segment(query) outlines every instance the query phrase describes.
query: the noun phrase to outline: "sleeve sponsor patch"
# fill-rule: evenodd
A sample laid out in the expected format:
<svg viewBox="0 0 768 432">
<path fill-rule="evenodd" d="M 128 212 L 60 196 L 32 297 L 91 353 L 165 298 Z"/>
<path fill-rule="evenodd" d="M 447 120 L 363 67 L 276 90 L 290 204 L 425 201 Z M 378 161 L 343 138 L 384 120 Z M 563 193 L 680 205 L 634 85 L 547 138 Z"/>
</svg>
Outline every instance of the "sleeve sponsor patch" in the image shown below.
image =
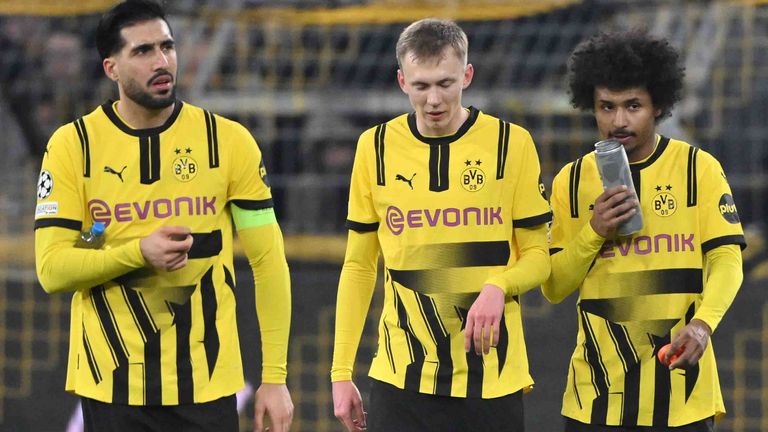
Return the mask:
<svg viewBox="0 0 768 432">
<path fill-rule="evenodd" d="M 43 216 L 50 216 L 58 214 L 58 202 L 47 202 L 45 203 L 41 203 L 37 204 L 35 214 L 35 218 Z"/>
<path fill-rule="evenodd" d="M 722 195 L 719 201 L 719 211 L 723 218 L 728 222 L 732 224 L 736 224 L 740 222 L 736 207 L 732 196 L 726 193 Z"/>
<path fill-rule="evenodd" d="M 51 195 L 53 187 L 53 177 L 51 173 L 46 170 L 42 170 L 39 177 L 37 185 L 37 199 L 44 199 Z"/>
</svg>

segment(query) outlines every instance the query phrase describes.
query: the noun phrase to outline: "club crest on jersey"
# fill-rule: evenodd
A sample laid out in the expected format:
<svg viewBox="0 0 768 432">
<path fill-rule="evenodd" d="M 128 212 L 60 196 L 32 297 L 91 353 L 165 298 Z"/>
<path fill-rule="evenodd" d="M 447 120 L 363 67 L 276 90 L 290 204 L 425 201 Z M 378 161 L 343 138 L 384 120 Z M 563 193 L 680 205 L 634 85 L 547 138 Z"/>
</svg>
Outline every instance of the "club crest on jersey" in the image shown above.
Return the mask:
<svg viewBox="0 0 768 432">
<path fill-rule="evenodd" d="M 732 224 L 736 224 L 740 222 L 740 221 L 735 204 L 733 198 L 730 194 L 723 194 L 719 201 L 719 211 L 723 218 L 728 222 Z"/>
<path fill-rule="evenodd" d="M 177 156 L 173 162 L 173 169 L 176 179 L 182 182 L 188 182 L 196 177 L 199 167 L 197 163 L 188 153 L 191 153 L 191 149 L 187 148 L 184 156 Z M 177 155 L 181 153 L 180 149 L 176 149 L 176 153 Z"/>
<path fill-rule="evenodd" d="M 478 159 L 476 160 L 466 160 L 464 163 L 466 167 L 461 174 L 460 183 L 465 190 L 472 192 L 476 192 L 480 190 L 484 187 L 487 178 L 484 172 L 480 167 L 482 161 Z"/>
<path fill-rule="evenodd" d="M 656 215 L 663 217 L 668 217 L 674 214 L 677 208 L 677 199 L 671 192 L 672 188 L 671 184 L 664 187 L 657 185 L 655 188 L 657 192 L 652 201 L 653 210 Z"/>
<path fill-rule="evenodd" d="M 42 170 L 39 176 L 37 187 L 37 199 L 44 199 L 50 196 L 52 192 L 53 186 L 53 177 L 50 172 L 46 170 Z"/>
</svg>

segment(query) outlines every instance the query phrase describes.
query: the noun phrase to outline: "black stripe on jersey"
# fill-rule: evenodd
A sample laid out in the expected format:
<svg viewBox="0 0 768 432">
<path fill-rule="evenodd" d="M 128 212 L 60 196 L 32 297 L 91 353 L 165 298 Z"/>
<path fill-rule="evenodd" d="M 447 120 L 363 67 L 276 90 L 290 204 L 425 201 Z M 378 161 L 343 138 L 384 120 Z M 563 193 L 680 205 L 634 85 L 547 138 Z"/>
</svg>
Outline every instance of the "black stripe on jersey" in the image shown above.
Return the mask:
<svg viewBox="0 0 768 432">
<path fill-rule="evenodd" d="M 570 214 L 572 218 L 579 218 L 578 203 L 578 193 L 580 178 L 580 174 L 582 162 L 582 158 L 578 158 L 571 166 L 569 176 L 569 187 L 570 209 Z"/>
<path fill-rule="evenodd" d="M 576 374 L 574 365 L 571 362 L 571 374 L 572 380 L 571 385 L 574 391 L 574 395 L 576 396 L 576 400 L 580 410 L 583 409 L 580 396 L 578 389 L 578 387 L 576 384 Z"/>
<path fill-rule="evenodd" d="M 384 329 L 385 337 L 385 349 L 390 365 L 393 374 L 396 374 L 396 368 L 391 347 L 391 338 L 389 328 L 386 322 L 382 321 Z"/>
<path fill-rule="evenodd" d="M 129 135 L 139 137 L 144 137 L 152 135 L 158 135 L 171 127 L 180 114 L 184 102 L 175 99 L 174 105 L 174 109 L 169 118 L 165 121 L 163 125 L 157 127 L 144 129 L 134 129 L 124 123 L 114 111 L 113 106 L 115 102 L 114 100 L 109 100 L 100 106 L 105 114 L 111 122 L 123 132 Z"/>
<path fill-rule="evenodd" d="M 414 292 L 415 298 L 426 327 L 431 335 L 435 346 L 438 362 L 433 390 L 433 394 L 444 395 L 451 395 L 452 380 L 453 374 L 453 364 L 451 354 L 451 344 L 450 337 L 441 321 L 434 303 L 430 297 Z"/>
<path fill-rule="evenodd" d="M 467 365 L 467 390 L 466 397 L 478 398 L 482 397 L 483 386 L 484 368 L 483 358 L 475 353 L 474 344 L 474 340 L 472 339 L 470 350 L 465 354 Z M 462 323 L 461 328 L 461 332 L 465 331 L 468 310 L 463 308 L 455 307 L 455 309 Z"/>
<path fill-rule="evenodd" d="M 49 227 L 58 227 L 70 229 L 79 231 L 82 230 L 82 222 L 80 221 L 62 218 L 47 218 L 35 220 L 34 225 L 34 229 Z"/>
<path fill-rule="evenodd" d="M 192 233 L 193 238 L 193 242 L 192 246 L 188 252 L 188 259 L 208 258 L 216 256 L 222 251 L 222 234 L 221 230 L 216 230 L 209 233 Z"/>
<path fill-rule="evenodd" d="M 97 313 L 98 319 L 106 337 L 106 341 L 112 352 L 116 363 L 116 367 L 113 371 L 113 380 L 112 403 L 117 403 L 128 404 L 128 354 L 123 340 L 113 314 L 106 298 L 105 288 L 102 285 L 91 290 L 91 297 Z"/>
<path fill-rule="evenodd" d="M 181 305 L 173 303 L 170 304 L 174 312 L 174 317 L 173 324 L 176 330 L 176 362 L 177 376 L 178 404 L 188 404 L 194 402 L 194 385 L 190 349 L 191 311 L 191 302 L 187 301 L 185 304 Z"/>
<path fill-rule="evenodd" d="M 381 124 L 376 127 L 374 140 L 376 160 L 377 184 L 378 185 L 383 187 L 386 183 L 384 155 L 385 147 L 385 142 L 386 124 Z"/>
<path fill-rule="evenodd" d="M 149 314 L 145 304 L 139 293 L 132 289 L 121 286 L 122 293 L 131 314 L 144 342 L 144 362 L 143 366 L 145 382 L 144 384 L 145 402 L 148 405 L 162 405 L 162 389 L 161 368 L 160 335 L 154 322 Z"/>
<path fill-rule="evenodd" d="M 271 199 L 259 200 L 232 200 L 229 202 L 244 210 L 261 210 L 275 207 L 272 199 Z"/>
<path fill-rule="evenodd" d="M 208 146 L 209 168 L 219 168 L 219 156 L 218 139 L 216 121 L 214 115 L 208 111 L 204 110 Z"/>
<path fill-rule="evenodd" d="M 496 180 L 504 178 L 505 166 L 509 144 L 510 124 L 499 119 L 499 133 L 497 155 L 497 167 Z"/>
<path fill-rule="evenodd" d="M 346 220 L 345 226 L 347 229 L 359 232 L 368 232 L 377 231 L 379 227 L 379 222 L 367 223 L 363 223 L 350 220 Z"/>
<path fill-rule="evenodd" d="M 83 176 L 89 179 L 90 175 L 90 151 L 89 140 L 87 132 L 83 118 L 80 118 L 74 122 L 81 145 L 81 147 L 83 154 Z"/>
<path fill-rule="evenodd" d="M 236 286 L 235 280 L 233 276 L 232 277 L 232 273 L 227 266 L 223 266 L 225 277 L 225 282 L 227 286 L 229 286 L 233 293 Z"/>
<path fill-rule="evenodd" d="M 419 341 L 411 327 L 410 321 L 404 306 L 396 289 L 393 285 L 393 290 L 396 301 L 396 308 L 398 316 L 398 326 L 404 333 L 408 341 L 412 356 L 412 362 L 406 366 L 406 370 L 404 388 L 406 390 L 419 392 L 420 388 L 421 376 L 425 355 L 425 350 L 423 346 Z"/>
<path fill-rule="evenodd" d="M 121 285 L 120 288 L 126 303 L 142 339 L 146 343 L 157 331 L 157 330 L 143 306 L 139 297 L 138 293 L 134 290 Z"/>
<path fill-rule="evenodd" d="M 519 228 L 529 228 L 538 226 L 549 222 L 552 220 L 552 216 L 551 211 L 543 214 L 526 218 L 513 220 L 513 226 Z"/>
<path fill-rule="evenodd" d="M 596 397 L 593 401 L 590 424 L 606 424 L 608 401 L 608 390 L 610 385 L 608 376 L 605 366 L 602 361 L 600 350 L 596 338 L 586 311 L 580 310 L 581 321 L 585 336 L 586 359 L 590 366 L 592 373 L 594 390 L 595 388 Z"/>
<path fill-rule="evenodd" d="M 508 331 L 506 327 L 505 317 L 502 313 L 499 325 L 500 326 L 499 335 L 499 340 L 496 346 L 496 350 L 498 361 L 498 374 L 501 375 L 504 365 L 505 365 L 508 347 L 509 336 Z M 519 303 L 519 299 L 514 300 Z"/>
<path fill-rule="evenodd" d="M 203 343 L 205 350 L 208 365 L 209 379 L 212 375 L 218 358 L 220 347 L 220 340 L 216 323 L 217 310 L 218 308 L 213 279 L 213 267 L 210 267 L 201 280 L 200 285 L 204 326 Z"/>
<path fill-rule="evenodd" d="M 83 336 L 83 344 L 89 368 L 96 384 L 98 384 L 102 381 L 102 377 L 97 363 L 96 363 L 94 354 L 84 326 L 83 326 L 82 330 Z"/>
<path fill-rule="evenodd" d="M 742 250 L 746 248 L 747 244 L 744 235 L 728 235 L 730 236 L 725 236 L 714 238 L 705 242 L 701 244 L 703 254 L 705 254 L 711 250 L 724 245 L 739 245 Z"/>
<path fill-rule="evenodd" d="M 687 165 L 687 206 L 690 207 L 697 205 L 697 154 L 699 150 L 698 148 L 691 146 L 689 150 Z"/>
<path fill-rule="evenodd" d="M 429 164 L 430 182 L 429 190 L 435 192 L 439 192 L 447 190 L 449 187 L 449 173 L 450 147 L 447 143 L 442 145 L 434 145 L 430 146 Z"/>
<path fill-rule="evenodd" d="M 563 248 L 550 248 L 549 251 L 550 256 L 555 254 L 563 250 Z"/>
<path fill-rule="evenodd" d="M 635 195 L 636 198 L 639 204 L 641 201 L 641 195 L 643 195 L 639 192 L 642 190 L 641 186 L 642 176 L 641 178 L 641 173 L 639 170 L 635 170 L 630 172 L 632 177 Z"/>
<path fill-rule="evenodd" d="M 438 268 L 432 270 L 441 270 L 446 268 L 465 267 L 500 266 L 504 266 L 508 263 L 510 255 L 510 249 L 509 242 L 505 240 L 497 241 L 464 242 L 456 243 L 438 243 L 421 246 L 417 253 L 423 256 L 431 256 L 435 263 L 439 263 Z M 399 274 L 429 271 L 427 270 L 394 270 Z"/>
<path fill-rule="evenodd" d="M 690 366 L 685 369 L 685 398 L 686 402 L 687 402 L 697 382 L 699 376 L 700 368 L 698 361 L 695 365 Z M 695 315 L 696 310 L 695 303 L 692 303 L 686 313 L 685 318 L 685 325 L 689 324 Z"/>
<path fill-rule="evenodd" d="M 139 138 L 140 164 L 140 180 L 142 184 L 152 184 L 160 179 L 160 148 L 159 135 L 148 135 Z"/>
<path fill-rule="evenodd" d="M 654 394 L 652 426 L 667 426 L 669 415 L 669 409 L 671 386 L 671 377 L 669 368 L 658 361 L 654 361 L 655 367 L 655 373 Z M 654 355 L 656 355 L 659 349 L 670 342 L 670 337 L 668 335 L 663 338 L 653 336 L 654 346 Z"/>
<path fill-rule="evenodd" d="M 606 320 L 606 325 L 624 369 L 624 389 L 622 401 L 622 425 L 636 426 L 639 408 L 640 388 L 640 369 L 639 359 L 624 326 Z"/>
</svg>

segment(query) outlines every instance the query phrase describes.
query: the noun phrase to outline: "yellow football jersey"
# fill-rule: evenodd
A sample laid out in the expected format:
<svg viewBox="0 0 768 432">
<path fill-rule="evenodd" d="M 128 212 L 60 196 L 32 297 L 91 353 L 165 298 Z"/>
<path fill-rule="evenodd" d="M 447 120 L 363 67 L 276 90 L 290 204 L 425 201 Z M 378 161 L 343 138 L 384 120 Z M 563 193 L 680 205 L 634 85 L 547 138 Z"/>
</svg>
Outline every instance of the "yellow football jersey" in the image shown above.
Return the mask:
<svg viewBox="0 0 768 432">
<path fill-rule="evenodd" d="M 708 345 L 697 365 L 686 370 L 669 370 L 655 359 L 658 350 L 670 341 L 670 337 L 691 321 L 701 302 L 705 274 L 705 254 L 720 245 L 746 245 L 730 188 L 720 165 L 710 154 L 681 141 L 658 136 L 657 147 L 648 159 L 630 165 L 644 221 L 643 229 L 629 237 L 605 241 L 580 287 L 577 342 L 571 360 L 563 402 L 563 415 L 585 423 L 611 425 L 680 426 L 723 413 L 724 409 L 712 346 Z M 551 233 L 551 253 L 559 253 L 591 219 L 594 201 L 603 190 L 594 155 L 590 154 L 564 167 L 554 180 L 551 203 L 554 215 Z"/>
<path fill-rule="evenodd" d="M 362 133 L 359 141 L 352 176 L 347 227 L 357 231 L 376 231 L 386 267 L 384 306 L 379 325 L 378 349 L 370 369 L 370 376 L 403 389 L 445 396 L 494 398 L 532 386 L 522 328 L 519 298 L 507 298 L 498 346 L 487 356 L 464 352 L 464 326 L 468 311 L 486 280 L 512 266 L 519 256 L 512 228 L 533 227 L 549 222 L 551 215 L 540 179 L 540 169 L 535 146 L 528 132 L 470 107 L 468 119 L 454 135 L 443 137 L 424 137 L 418 131 L 414 114 L 403 115 Z"/>
<path fill-rule="evenodd" d="M 244 385 L 235 314 L 233 251 L 233 228 L 230 202 L 248 210 L 273 207 L 259 147 L 244 126 L 178 100 L 171 116 L 161 127 L 135 131 L 120 119 L 112 101 L 54 132 L 44 155 L 38 190 L 35 228 L 62 227 L 73 229 L 73 243 L 81 230 L 98 221 L 105 223 L 105 248 L 114 247 L 149 234 L 164 225 L 190 226 L 194 239 L 187 266 L 171 273 L 146 267 L 99 286 L 73 293 L 67 390 L 99 401 L 137 405 L 168 405 L 210 401 L 236 392 Z"/>
</svg>

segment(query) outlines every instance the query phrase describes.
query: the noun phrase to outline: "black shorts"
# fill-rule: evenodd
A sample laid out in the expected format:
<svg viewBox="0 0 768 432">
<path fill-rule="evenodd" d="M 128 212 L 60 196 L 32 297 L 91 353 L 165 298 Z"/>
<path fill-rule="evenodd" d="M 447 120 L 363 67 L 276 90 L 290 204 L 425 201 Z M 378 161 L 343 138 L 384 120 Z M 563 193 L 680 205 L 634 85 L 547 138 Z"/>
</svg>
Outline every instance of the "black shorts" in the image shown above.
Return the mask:
<svg viewBox="0 0 768 432">
<path fill-rule="evenodd" d="M 632 427 L 616 426 L 594 425 L 585 424 L 566 417 L 565 420 L 565 432 L 714 432 L 713 419 L 709 418 L 683 426 L 677 427 L 671 427 L 663 426 L 659 427 L 647 426 L 636 426 Z"/>
<path fill-rule="evenodd" d="M 524 432 L 524 425 L 522 391 L 502 397 L 492 399 L 464 398 L 438 396 L 403 390 L 383 382 L 372 380 L 370 399 L 370 405 L 367 409 L 368 432 L 464 432 L 468 431 L 477 432 L 505 431 L 510 432 Z"/>
<path fill-rule="evenodd" d="M 106 403 L 87 398 L 81 397 L 85 432 L 163 432 L 167 431 L 178 432 L 239 432 L 239 427 L 235 396 L 231 395 L 220 399 L 205 403 L 164 406 L 135 406 Z"/>
</svg>

